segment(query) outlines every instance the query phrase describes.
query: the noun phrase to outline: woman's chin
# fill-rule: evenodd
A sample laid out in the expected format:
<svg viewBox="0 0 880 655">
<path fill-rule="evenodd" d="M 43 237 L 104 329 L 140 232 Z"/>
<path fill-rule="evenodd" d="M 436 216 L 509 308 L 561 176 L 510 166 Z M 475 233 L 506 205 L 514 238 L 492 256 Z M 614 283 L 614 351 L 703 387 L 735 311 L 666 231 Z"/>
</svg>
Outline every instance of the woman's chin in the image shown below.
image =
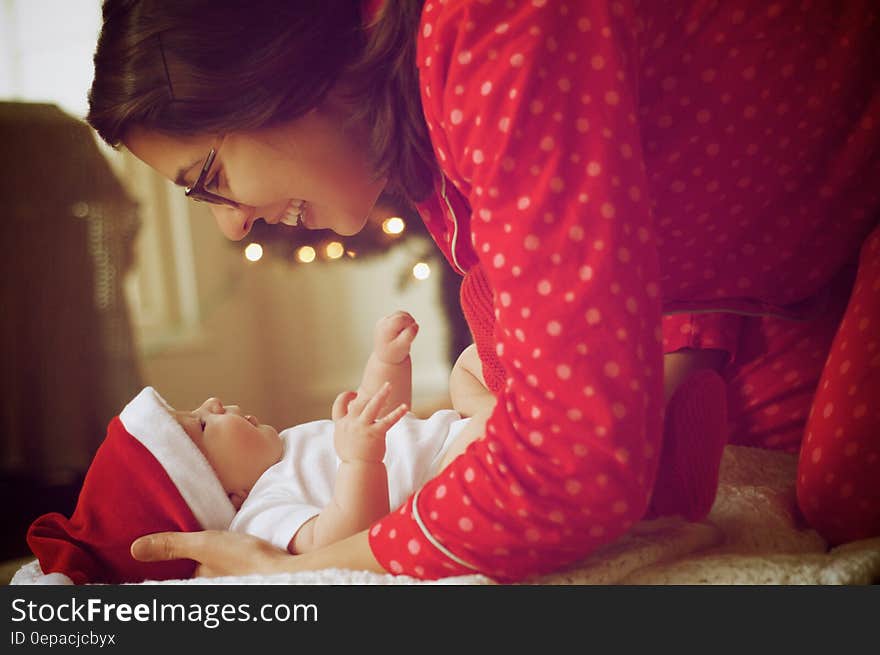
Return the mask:
<svg viewBox="0 0 880 655">
<path fill-rule="evenodd" d="M 347 214 L 339 214 L 329 227 L 336 234 L 343 237 L 352 236 L 358 233 L 363 229 L 367 222 L 367 216 Z"/>
</svg>

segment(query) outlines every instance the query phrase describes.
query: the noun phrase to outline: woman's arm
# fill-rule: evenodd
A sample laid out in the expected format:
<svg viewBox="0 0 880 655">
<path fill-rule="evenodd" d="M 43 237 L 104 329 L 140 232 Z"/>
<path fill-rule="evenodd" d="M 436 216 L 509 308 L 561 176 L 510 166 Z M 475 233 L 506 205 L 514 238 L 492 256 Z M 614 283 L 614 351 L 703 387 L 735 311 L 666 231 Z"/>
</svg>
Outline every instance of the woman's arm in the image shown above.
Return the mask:
<svg viewBox="0 0 880 655">
<path fill-rule="evenodd" d="M 493 302 L 485 317 L 493 325 L 485 352 L 495 352 L 505 375 L 484 438 L 474 442 L 400 509 L 384 518 L 370 532 L 370 544 L 379 562 L 407 574 L 428 577 L 476 571 L 509 582 L 565 565 L 616 539 L 644 515 L 657 465 L 662 425 L 662 389 L 660 268 L 651 205 L 651 185 L 645 169 L 639 120 L 639 61 L 637 17 L 630 3 L 597 2 L 563 13 L 551 3 L 517 3 L 488 7 L 474 1 L 434 7 L 419 35 L 420 79 L 426 118 L 446 176 L 441 217 L 469 230 L 453 243 L 461 260 L 476 254 Z M 457 88 L 479 88 L 479 93 L 457 94 Z"/>
<path fill-rule="evenodd" d="M 190 559 L 199 563 L 195 576 L 210 577 L 307 571 L 329 568 L 341 568 L 386 573 L 372 553 L 368 541 L 368 531 L 363 531 L 337 542 L 302 555 L 293 556 L 268 542 L 248 534 L 224 531 L 204 531 L 200 532 L 169 532 L 147 535 L 136 540 L 131 547 L 131 555 L 138 561 L 162 561 L 176 559 Z"/>
</svg>

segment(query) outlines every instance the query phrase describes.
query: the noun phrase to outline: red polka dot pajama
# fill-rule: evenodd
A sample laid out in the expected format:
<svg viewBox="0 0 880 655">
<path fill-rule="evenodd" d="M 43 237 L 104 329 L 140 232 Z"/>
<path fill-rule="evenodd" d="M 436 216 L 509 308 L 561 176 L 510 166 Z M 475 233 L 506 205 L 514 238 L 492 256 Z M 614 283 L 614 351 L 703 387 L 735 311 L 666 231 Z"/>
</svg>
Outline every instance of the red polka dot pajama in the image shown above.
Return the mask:
<svg viewBox="0 0 880 655">
<path fill-rule="evenodd" d="M 400 508 L 371 527 L 369 544 L 387 570 L 427 578 L 479 571 L 506 582 L 557 569 L 618 538 L 644 514 L 655 478 L 662 430 L 662 354 L 682 348 L 722 348 L 731 354 L 726 371 L 733 439 L 796 451 L 804 434 L 798 484 L 799 500 L 809 520 L 833 541 L 878 533 L 880 429 L 877 335 L 880 322 L 880 237 L 875 230 L 880 214 L 880 88 L 875 60 L 880 33 L 875 2 L 667 2 L 427 1 L 423 10 L 417 53 L 423 103 L 436 157 L 445 175 L 419 210 L 438 245 L 464 278 L 461 298 L 491 385 L 500 400 L 485 435 Z M 846 305 L 861 250 L 853 297 Z"/>
</svg>

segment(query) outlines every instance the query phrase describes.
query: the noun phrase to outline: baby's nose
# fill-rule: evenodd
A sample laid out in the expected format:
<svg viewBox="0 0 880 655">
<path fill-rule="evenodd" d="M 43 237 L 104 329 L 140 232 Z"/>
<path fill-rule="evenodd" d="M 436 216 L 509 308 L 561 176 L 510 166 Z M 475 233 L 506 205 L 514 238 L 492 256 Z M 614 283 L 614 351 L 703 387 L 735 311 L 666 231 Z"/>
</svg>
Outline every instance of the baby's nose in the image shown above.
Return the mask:
<svg viewBox="0 0 880 655">
<path fill-rule="evenodd" d="M 241 416 L 242 414 L 240 407 L 236 405 L 225 405 L 225 412 L 228 413 Z"/>
<path fill-rule="evenodd" d="M 220 414 L 224 413 L 225 409 L 223 404 L 220 399 L 215 397 L 211 397 L 206 400 L 203 404 L 200 409 L 207 412 L 215 414 Z"/>
</svg>

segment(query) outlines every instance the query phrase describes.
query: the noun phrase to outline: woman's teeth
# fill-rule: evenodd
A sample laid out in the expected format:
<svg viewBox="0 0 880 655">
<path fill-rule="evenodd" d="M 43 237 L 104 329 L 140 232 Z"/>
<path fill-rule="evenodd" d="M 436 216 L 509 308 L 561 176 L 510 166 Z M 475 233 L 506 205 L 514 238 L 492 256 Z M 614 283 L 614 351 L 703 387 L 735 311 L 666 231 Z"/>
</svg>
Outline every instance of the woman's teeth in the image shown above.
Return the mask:
<svg viewBox="0 0 880 655">
<path fill-rule="evenodd" d="M 288 205 L 281 219 L 281 222 L 287 225 L 294 226 L 302 225 L 301 224 L 305 202 L 301 200 L 296 201 L 291 201 Z"/>
</svg>

